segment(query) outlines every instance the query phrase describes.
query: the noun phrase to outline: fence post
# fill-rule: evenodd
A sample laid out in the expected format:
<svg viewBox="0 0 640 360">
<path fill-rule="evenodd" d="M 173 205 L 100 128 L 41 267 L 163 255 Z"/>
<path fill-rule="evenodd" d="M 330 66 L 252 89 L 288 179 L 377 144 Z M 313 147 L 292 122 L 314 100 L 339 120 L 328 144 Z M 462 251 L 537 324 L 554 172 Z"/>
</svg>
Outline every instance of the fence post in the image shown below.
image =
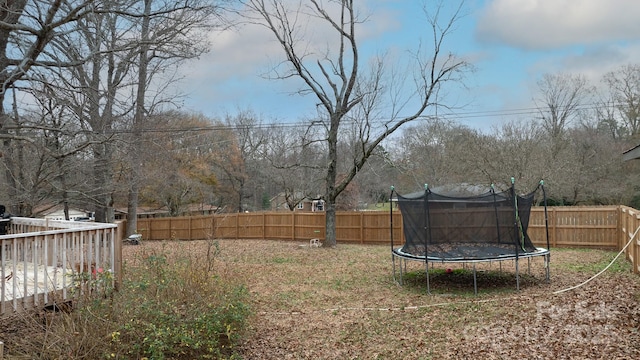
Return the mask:
<svg viewBox="0 0 640 360">
<path fill-rule="evenodd" d="M 618 241 L 618 250 L 621 250 L 624 246 L 626 242 L 624 240 L 624 230 L 626 227 L 626 221 L 627 217 L 625 215 L 626 212 L 622 205 L 617 208 L 619 209 L 617 214 L 619 214 L 617 235 Z"/>
<path fill-rule="evenodd" d="M 636 239 L 632 241 L 631 245 L 631 249 L 633 252 L 633 258 L 632 262 L 633 268 L 633 273 L 636 274 L 638 273 L 638 262 L 640 262 L 640 248 L 638 245 L 638 239 L 636 234 Z M 637 228 L 640 221 L 638 221 L 640 218 L 640 214 L 636 211 L 631 218 L 633 225 L 627 233 L 632 235 L 636 232 L 636 228 Z M 631 239 L 626 240 L 631 242 Z M 629 235 L 625 236 L 629 238 Z"/>
<path fill-rule="evenodd" d="M 121 222 L 116 222 L 117 227 L 115 231 L 114 248 L 114 253 L 115 257 L 113 266 L 115 274 L 115 289 L 119 290 L 122 283 L 123 276 L 122 271 L 122 245 L 126 229 L 125 222 L 119 221 Z M 3 358 L 0 355 L 0 360 Z"/>
</svg>

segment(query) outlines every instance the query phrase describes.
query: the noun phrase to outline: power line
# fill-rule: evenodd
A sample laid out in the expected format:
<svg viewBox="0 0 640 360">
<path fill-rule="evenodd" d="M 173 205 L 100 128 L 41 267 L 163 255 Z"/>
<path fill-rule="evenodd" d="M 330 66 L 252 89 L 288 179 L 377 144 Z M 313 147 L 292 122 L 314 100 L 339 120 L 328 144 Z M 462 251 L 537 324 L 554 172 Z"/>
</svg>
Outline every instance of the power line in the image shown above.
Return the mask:
<svg viewBox="0 0 640 360">
<path fill-rule="evenodd" d="M 302 120 L 304 121 L 262 123 L 247 125 L 221 124 L 212 124 L 208 126 L 180 127 L 152 128 L 138 129 L 139 133 L 185 133 L 192 132 L 196 133 L 221 131 L 245 130 L 250 129 L 265 130 L 272 129 L 276 130 L 302 128 L 317 127 L 324 127 L 325 125 L 322 121 L 314 120 Z M 538 115 L 545 112 L 545 109 L 530 107 L 521 108 L 494 110 L 486 110 L 440 113 L 437 115 L 423 115 L 418 118 L 422 120 L 435 119 L 445 119 L 454 120 L 495 117 L 493 118 L 523 116 L 531 116 Z M 578 111 L 584 111 L 595 110 L 604 106 L 601 104 L 586 104 L 575 107 L 573 110 Z M 400 116 L 390 120 L 385 120 L 379 119 L 370 123 L 381 125 L 392 123 L 404 118 Z M 109 132 L 108 134 L 131 134 L 135 131 L 131 129 L 117 129 Z M 344 125 L 354 124 L 358 121 L 354 119 L 346 119 L 341 123 Z M 618 107 L 620 104 L 612 104 L 607 107 Z"/>
</svg>

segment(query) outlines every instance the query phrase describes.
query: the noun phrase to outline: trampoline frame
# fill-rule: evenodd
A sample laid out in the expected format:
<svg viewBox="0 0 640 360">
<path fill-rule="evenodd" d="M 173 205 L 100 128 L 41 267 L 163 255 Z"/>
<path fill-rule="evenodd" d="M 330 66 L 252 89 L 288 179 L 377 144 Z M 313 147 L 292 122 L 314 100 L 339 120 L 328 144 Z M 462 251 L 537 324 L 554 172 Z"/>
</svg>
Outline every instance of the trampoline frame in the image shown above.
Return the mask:
<svg viewBox="0 0 640 360">
<path fill-rule="evenodd" d="M 544 187 L 544 182 L 542 179 L 539 184 L 543 194 L 544 214 L 547 248 L 537 247 L 534 252 L 519 252 L 517 245 L 514 252 L 495 256 L 478 258 L 468 257 L 454 257 L 448 258 L 428 256 L 428 249 L 424 255 L 416 255 L 402 251 L 402 247 L 395 247 L 393 240 L 393 206 L 390 206 L 390 231 L 393 274 L 393 280 L 403 286 L 403 268 L 406 274 L 406 261 L 420 261 L 425 263 L 427 293 L 431 294 L 430 290 L 429 271 L 429 264 L 440 263 L 471 263 L 473 267 L 474 292 L 477 296 L 477 277 L 476 264 L 486 262 L 499 262 L 502 269 L 502 262 L 511 260 L 515 261 L 516 279 L 516 289 L 520 291 L 519 259 L 527 259 L 528 272 L 530 275 L 531 269 L 531 259 L 537 257 L 544 257 L 545 278 L 548 284 L 550 280 L 550 251 L 548 221 L 546 193 Z M 399 277 L 396 277 L 396 258 L 398 258 L 399 270 Z M 395 190 L 393 186 L 391 188 L 390 203 L 393 204 L 393 194 Z M 514 177 L 511 180 L 512 185 L 511 189 L 515 198 Z M 425 183 L 425 192 L 428 190 Z"/>
<path fill-rule="evenodd" d="M 516 272 L 516 289 L 520 290 L 519 260 L 527 258 L 528 274 L 531 272 L 531 259 L 535 257 L 544 257 L 545 278 L 548 283 L 550 280 L 550 250 L 543 248 L 536 248 L 536 252 L 531 252 L 514 254 L 510 254 L 489 258 L 480 258 L 476 259 L 470 258 L 444 258 L 429 256 L 419 256 L 403 252 L 401 246 L 392 250 L 393 280 L 403 286 L 403 276 L 406 271 L 406 261 L 417 261 L 425 263 L 427 293 L 431 294 L 430 290 L 429 271 L 429 264 L 442 263 L 440 264 L 451 263 L 455 263 L 472 264 L 473 272 L 474 294 L 477 295 L 477 277 L 476 264 L 487 262 L 492 263 L 498 261 L 501 267 L 503 261 L 507 261 L 514 260 Z M 398 258 L 398 266 L 396 266 L 396 258 Z M 398 272 L 395 270 L 399 268 Z"/>
</svg>

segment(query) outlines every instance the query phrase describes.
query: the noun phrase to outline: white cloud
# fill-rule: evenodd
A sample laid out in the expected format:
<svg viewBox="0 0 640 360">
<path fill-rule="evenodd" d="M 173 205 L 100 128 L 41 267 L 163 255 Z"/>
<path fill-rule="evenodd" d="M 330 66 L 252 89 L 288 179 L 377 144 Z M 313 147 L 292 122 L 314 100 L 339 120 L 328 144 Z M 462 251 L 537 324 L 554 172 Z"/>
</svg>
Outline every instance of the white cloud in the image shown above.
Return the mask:
<svg viewBox="0 0 640 360">
<path fill-rule="evenodd" d="M 603 75 L 608 72 L 617 70 L 622 66 L 630 64 L 636 64 L 640 56 L 640 44 L 623 46 L 616 44 L 606 44 L 608 45 L 592 46 L 578 52 L 547 57 L 537 62 L 530 70 L 539 73 L 553 73 L 562 72 L 582 75 L 595 84 L 600 81 Z"/>
<path fill-rule="evenodd" d="M 628 40 L 640 40 L 640 1 L 633 0 L 488 0 L 485 6 L 480 12 L 476 31 L 477 38 L 482 42 L 505 44 L 513 47 L 527 49 L 550 49 L 574 45 L 585 45 Z"/>
<path fill-rule="evenodd" d="M 272 33 L 267 28 L 253 24 L 239 27 L 211 34 L 211 51 L 181 70 L 184 77 L 183 86 L 190 93 L 191 103 L 211 107 L 243 107 L 252 104 L 259 107 L 261 101 L 268 101 L 267 97 L 273 97 L 276 93 L 281 95 L 290 105 L 290 101 L 303 102 L 295 97 L 285 97 L 299 90 L 303 83 L 298 79 L 294 78 L 283 81 L 265 79 L 264 77 L 277 75 L 271 71 L 284 61 L 284 52 Z M 298 52 L 312 54 L 307 60 L 322 56 L 332 47 L 335 52 L 337 41 L 335 33 L 327 24 L 316 18 L 303 16 L 297 19 L 301 32 L 297 37 L 304 40 L 299 42 Z M 358 31 L 358 41 L 373 41 L 390 30 L 398 30 L 402 24 L 398 19 L 400 13 L 394 9 L 382 12 L 378 7 L 387 5 L 384 0 L 371 0 L 357 14 L 367 21 L 360 25 Z M 337 9 L 331 8 L 332 13 Z M 309 64 L 314 69 L 314 64 Z M 269 104 L 273 107 L 278 105 Z"/>
</svg>

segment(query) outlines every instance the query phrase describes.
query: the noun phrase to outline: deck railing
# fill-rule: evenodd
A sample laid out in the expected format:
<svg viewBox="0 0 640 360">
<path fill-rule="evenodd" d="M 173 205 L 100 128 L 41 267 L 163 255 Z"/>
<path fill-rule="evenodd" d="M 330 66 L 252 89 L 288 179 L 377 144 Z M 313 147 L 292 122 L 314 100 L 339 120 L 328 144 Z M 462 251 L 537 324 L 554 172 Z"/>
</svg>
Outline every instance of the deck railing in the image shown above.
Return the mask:
<svg viewBox="0 0 640 360">
<path fill-rule="evenodd" d="M 53 221 L 40 219 L 12 217 L 9 229 L 9 234 L 0 236 L 0 277 L 2 284 L 0 291 L 0 315 L 34 307 L 40 307 L 68 301 L 77 293 L 78 280 L 83 278 L 94 279 L 101 273 L 110 274 L 112 285 L 117 286 L 121 272 L 121 233 L 117 224 L 65 221 Z"/>
</svg>

